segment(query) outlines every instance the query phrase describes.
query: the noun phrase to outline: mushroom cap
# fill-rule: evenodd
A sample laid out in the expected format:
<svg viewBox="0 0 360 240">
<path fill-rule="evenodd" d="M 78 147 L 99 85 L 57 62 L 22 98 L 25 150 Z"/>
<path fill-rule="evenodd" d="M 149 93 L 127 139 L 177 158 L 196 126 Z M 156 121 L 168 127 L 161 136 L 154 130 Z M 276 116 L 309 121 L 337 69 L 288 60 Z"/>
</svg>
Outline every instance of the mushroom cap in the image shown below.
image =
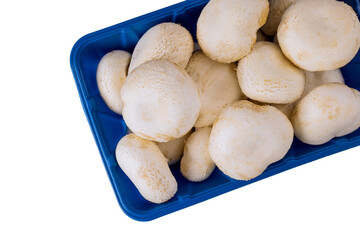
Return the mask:
<svg viewBox="0 0 360 240">
<path fill-rule="evenodd" d="M 256 34 L 258 29 L 265 23 L 269 9 L 269 4 L 267 0 L 210 0 L 201 13 L 197 23 L 197 36 L 198 42 L 201 48 L 207 56 L 214 60 L 225 63 L 235 62 L 245 56 L 251 51 L 252 47 L 256 40 Z"/>
<path fill-rule="evenodd" d="M 165 158 L 155 143 L 141 138 L 133 134 L 128 134 L 119 141 L 116 148 L 116 158 L 119 165 L 122 170 L 130 179 L 143 197 L 147 200 L 154 203 L 162 203 L 172 198 L 177 191 L 177 182 L 172 174 Z"/>
<path fill-rule="evenodd" d="M 161 142 L 166 142 L 183 136 L 190 131 L 199 115 L 201 105 L 199 93 L 194 82 L 185 70 L 170 62 L 165 60 L 153 60 L 143 64 L 130 73 L 123 86 L 121 93 L 122 99 L 124 103 L 123 112 L 123 117 L 128 127 L 137 135 L 145 139 Z"/>
<path fill-rule="evenodd" d="M 97 70 L 96 76 L 97 80 L 97 85 L 101 96 L 108 107 L 113 111 L 119 114 L 123 113 L 122 112 L 123 105 L 120 92 L 124 82 L 127 75 L 127 71 L 130 61 L 131 55 L 127 52 L 120 50 L 115 50 L 108 53 L 102 57 L 98 65 Z"/>
<path fill-rule="evenodd" d="M 261 30 L 266 34 L 270 36 L 275 36 L 283 14 L 288 7 L 297 0 L 269 0 L 269 5 L 270 3 L 268 17 L 266 23 L 262 26 Z"/>
<path fill-rule="evenodd" d="M 226 64 L 217 62 L 210 59 L 202 51 L 195 51 L 190 59 L 186 69 L 189 74 L 195 82 L 200 93 L 201 103 L 201 108 L 199 116 L 195 124 L 195 127 L 204 127 L 211 126 L 223 108 L 235 101 L 247 98 L 242 92 L 239 85 L 236 74 L 236 64 Z"/>
<path fill-rule="evenodd" d="M 254 46 L 253 51 L 238 62 L 237 74 L 240 86 L 244 94 L 251 99 L 256 100 L 261 102 L 283 104 L 292 103 L 300 97 L 304 88 L 305 80 L 304 72 L 291 63 L 282 53 L 280 47 L 271 42 L 257 42 Z"/>
<path fill-rule="evenodd" d="M 301 68 L 308 71 L 324 71 L 337 69 L 347 64 L 355 56 L 359 49 L 360 45 L 360 25 L 358 17 L 352 8 L 345 3 L 334 0 L 298 0 L 285 11 L 278 29 L 277 35 L 280 46 L 285 56 L 296 65 Z"/>
<path fill-rule="evenodd" d="M 333 138 L 343 136 L 356 130 L 360 125 L 360 94 L 357 90 L 350 88 L 343 84 L 337 83 L 328 83 L 315 88 L 300 101 L 295 108 L 291 118 L 292 123 L 294 127 L 295 134 L 302 142 L 313 145 L 319 145 L 328 142 Z"/>
<path fill-rule="evenodd" d="M 210 137 L 209 146 L 209 152 L 212 159 L 218 168 L 225 174 L 232 178 L 239 180 L 249 180 L 261 174 L 266 168 L 270 164 L 283 158 L 288 151 L 293 141 L 293 129 L 291 124 L 287 117 L 281 112 L 272 106 L 259 106 L 248 101 L 244 100 L 233 103 L 224 110 L 217 119 L 213 126 Z"/>
<path fill-rule="evenodd" d="M 160 59 L 167 60 L 172 62 L 176 64 L 181 68 L 185 68 L 193 51 L 194 47 L 194 42 L 191 35 L 188 30 L 181 26 L 177 24 L 168 22 L 170 23 L 162 23 L 155 26 L 151 28 L 141 37 L 136 46 L 134 50 L 129 68 L 129 73 L 131 73 L 135 68 L 144 63 L 151 60 Z"/>
<path fill-rule="evenodd" d="M 184 149 L 184 154 L 181 160 L 180 164 L 180 169 L 183 176 L 190 181 L 197 182 L 203 181 L 208 178 L 214 169 L 215 165 L 210 157 L 208 148 L 211 129 L 210 127 L 204 127 L 206 128 L 201 128 L 192 133 L 186 142 Z"/>
<path fill-rule="evenodd" d="M 183 154 L 184 148 L 184 147 L 186 141 L 193 131 L 191 129 L 187 134 L 182 137 L 166 142 L 158 143 L 156 143 L 160 150 L 168 161 L 169 166 L 179 162 Z"/>
</svg>

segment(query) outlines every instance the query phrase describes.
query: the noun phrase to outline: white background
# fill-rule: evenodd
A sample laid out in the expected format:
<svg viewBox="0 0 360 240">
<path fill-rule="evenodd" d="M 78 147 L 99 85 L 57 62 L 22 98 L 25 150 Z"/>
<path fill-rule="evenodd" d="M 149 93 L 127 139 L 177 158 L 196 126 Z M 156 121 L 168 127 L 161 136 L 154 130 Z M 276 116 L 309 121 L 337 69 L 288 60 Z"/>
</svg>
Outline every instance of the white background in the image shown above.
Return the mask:
<svg viewBox="0 0 360 240">
<path fill-rule="evenodd" d="M 2 4 L 0 16 L 0 77 L 1 81 L 0 96 L 0 147 L 0 239 L 126 239 L 177 239 L 360 239 L 360 148 L 355 148 L 311 163 L 234 191 L 150 222 L 137 222 L 128 217 L 120 210 L 81 106 L 70 68 L 69 60 L 70 50 L 77 39 L 86 34 L 178 2 L 174 0 L 162 1 L 158 0 L 104 1 L 81 0 L 75 1 L 24 1 L 7 1 Z"/>
</svg>

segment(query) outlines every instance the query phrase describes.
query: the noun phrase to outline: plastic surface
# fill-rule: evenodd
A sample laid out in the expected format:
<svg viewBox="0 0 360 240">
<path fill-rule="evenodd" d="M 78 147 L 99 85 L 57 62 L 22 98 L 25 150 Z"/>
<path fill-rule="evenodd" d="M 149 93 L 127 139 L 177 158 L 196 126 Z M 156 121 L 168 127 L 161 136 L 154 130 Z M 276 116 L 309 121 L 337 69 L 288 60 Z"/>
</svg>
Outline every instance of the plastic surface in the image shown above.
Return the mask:
<svg viewBox="0 0 360 240">
<path fill-rule="evenodd" d="M 195 204 L 227 192 L 312 161 L 334 153 L 360 145 L 360 129 L 346 136 L 334 139 L 324 145 L 313 146 L 302 143 L 295 138 L 291 149 L 283 159 L 269 166 L 265 172 L 258 177 L 250 181 L 239 181 L 231 179 L 220 172 L 217 168 L 208 179 L 200 183 L 193 183 L 186 180 L 181 174 L 179 168 L 179 163 L 170 168 L 178 183 L 178 193 L 169 201 L 162 204 L 154 204 L 147 201 L 143 198 L 118 165 L 115 158 L 115 150 L 117 143 L 126 133 L 126 126 L 121 116 L 111 111 L 100 97 L 96 82 L 96 70 L 101 57 L 110 51 L 118 49 L 127 51 L 131 53 L 140 37 L 151 27 L 162 22 L 174 22 L 179 23 L 190 31 L 195 40 L 197 18 L 208 0 L 199 1 L 186 1 L 160 10 L 110 27 L 87 35 L 78 40 L 72 50 L 70 60 L 73 73 L 83 107 L 85 113 L 102 157 L 103 161 L 120 206 L 129 217 L 141 221 L 148 221 Z M 351 63 L 341 69 L 347 85 L 360 91 L 360 53 L 358 53 Z M 359 16 L 360 8 L 359 0 L 345 0 L 353 8 Z"/>
</svg>

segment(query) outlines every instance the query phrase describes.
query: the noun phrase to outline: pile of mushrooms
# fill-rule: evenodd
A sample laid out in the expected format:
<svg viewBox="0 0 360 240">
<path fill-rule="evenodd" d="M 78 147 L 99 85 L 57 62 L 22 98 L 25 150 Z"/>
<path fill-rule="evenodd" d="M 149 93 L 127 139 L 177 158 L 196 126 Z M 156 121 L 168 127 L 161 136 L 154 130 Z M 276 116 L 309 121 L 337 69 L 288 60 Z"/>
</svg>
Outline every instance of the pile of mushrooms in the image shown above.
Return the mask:
<svg viewBox="0 0 360 240">
<path fill-rule="evenodd" d="M 335 137 L 343 136 L 357 130 L 360 125 L 360 92 L 345 85 L 340 69 L 351 61 L 360 48 L 360 25 L 357 15 L 351 7 L 335 0 L 269 0 L 210 0 L 201 13 L 197 23 L 196 41 L 199 49 L 194 51 L 194 40 L 186 28 L 174 23 L 161 23 L 148 30 L 138 42 L 132 54 L 118 49 L 108 53 L 100 60 L 97 72 L 97 82 L 100 95 L 109 108 L 122 116 L 131 132 L 120 140 L 116 148 L 116 159 L 121 168 L 134 184 L 144 198 L 153 203 L 162 203 L 172 198 L 177 193 L 177 183 L 169 166 L 180 162 L 180 170 L 185 179 L 195 182 L 205 181 L 216 167 L 226 175 L 236 180 L 250 180 L 262 174 L 269 165 L 282 159 L 290 149 L 294 136 L 306 144 L 318 145 L 326 143 Z"/>
</svg>

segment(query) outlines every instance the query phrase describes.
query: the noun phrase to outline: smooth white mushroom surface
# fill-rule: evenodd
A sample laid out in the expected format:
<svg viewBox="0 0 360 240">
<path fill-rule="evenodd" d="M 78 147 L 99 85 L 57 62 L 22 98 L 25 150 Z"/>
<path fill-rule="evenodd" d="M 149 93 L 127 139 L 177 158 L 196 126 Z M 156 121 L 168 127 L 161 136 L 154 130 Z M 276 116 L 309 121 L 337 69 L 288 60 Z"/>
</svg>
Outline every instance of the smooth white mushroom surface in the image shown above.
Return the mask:
<svg viewBox="0 0 360 240">
<path fill-rule="evenodd" d="M 214 60 L 225 63 L 229 63 L 237 61 L 248 54 L 252 49 L 252 47 L 256 40 L 256 35 L 259 28 L 265 23 L 269 9 L 269 4 L 267 0 L 210 0 L 201 13 L 197 23 L 197 37 L 199 45 L 205 54 Z"/>
<path fill-rule="evenodd" d="M 175 139 L 168 142 L 158 143 L 156 143 L 160 150 L 168 161 L 169 166 L 179 162 L 183 154 L 184 146 L 186 141 L 193 131 L 194 130 L 190 130 L 187 134 L 180 138 Z"/>
<path fill-rule="evenodd" d="M 240 180 L 249 180 L 261 174 L 270 164 L 282 159 L 289 150 L 293 140 L 293 128 L 290 121 L 282 112 L 271 106 L 260 106 L 245 100 L 233 103 L 224 110 L 217 119 L 214 124 L 211 132 L 209 144 L 209 152 L 212 159 L 218 168 L 225 174 L 232 178 Z"/>
<path fill-rule="evenodd" d="M 120 93 L 124 82 L 127 75 L 127 70 L 130 62 L 131 54 L 125 51 L 119 50 L 115 50 L 108 53 L 102 57 L 98 65 L 96 74 L 97 84 L 101 97 L 109 108 L 116 113 L 121 114 L 123 105 Z"/>
<path fill-rule="evenodd" d="M 283 55 L 279 46 L 271 42 L 257 42 L 254 46 L 253 51 L 245 57 L 240 60 L 237 69 L 237 74 L 240 86 L 244 94 L 251 99 L 267 103 L 286 104 L 294 102 L 300 97 L 303 91 L 305 82 L 305 76 L 303 71 L 294 65 Z"/>
<path fill-rule="evenodd" d="M 285 56 L 296 65 L 301 68 L 308 71 L 320 71 L 333 70 L 342 67 L 351 61 L 359 50 L 360 44 L 360 23 L 356 14 L 352 8 L 346 4 L 342 2 L 334 0 L 298 0 L 290 5 L 285 12 L 279 25 L 277 35 L 280 46 Z"/>
<path fill-rule="evenodd" d="M 235 69 L 236 69 L 236 64 L 226 64 L 217 62 L 210 59 L 202 51 L 195 51 L 190 59 L 186 69 L 189 74 L 195 82 L 200 93 L 201 103 L 201 108 L 199 116 L 195 124 L 195 127 L 204 127 L 211 126 L 222 109 L 232 102 L 247 98 L 242 92 L 239 85 Z"/>
<path fill-rule="evenodd" d="M 150 29 L 141 37 L 136 46 L 134 50 L 129 68 L 129 74 L 138 66 L 148 61 L 157 59 L 161 59 L 170 61 L 176 64 L 181 68 L 185 68 L 193 51 L 194 47 L 194 42 L 191 35 L 188 30 L 181 26 L 177 24 L 168 22 L 170 23 L 162 23 L 155 26 Z"/>
<path fill-rule="evenodd" d="M 127 126 L 137 135 L 145 139 L 161 142 L 166 142 L 183 136 L 190 131 L 199 115 L 201 105 L 199 93 L 195 83 L 185 70 L 170 62 L 165 60 L 152 60 L 141 65 L 128 75 L 121 92 L 122 99 L 124 104 L 123 111 L 123 117 Z"/>
<path fill-rule="evenodd" d="M 208 178 L 213 171 L 215 167 L 215 165 L 210 156 L 208 148 L 211 129 L 210 127 L 204 127 L 206 128 L 201 128 L 192 133 L 185 144 L 184 153 L 180 163 L 180 169 L 183 176 L 190 181 L 197 182 L 203 181 Z"/>
<path fill-rule="evenodd" d="M 268 17 L 264 26 L 262 26 L 261 30 L 266 34 L 270 36 L 275 36 L 283 14 L 288 7 L 294 2 L 297 0 L 269 0 L 270 5 Z"/>
<path fill-rule="evenodd" d="M 343 84 L 337 83 L 329 83 L 317 87 L 304 97 L 297 105 L 292 115 L 291 120 L 295 131 L 295 135 L 303 142 L 308 144 L 317 145 L 323 144 L 331 140 L 332 138 L 346 135 L 356 130 L 360 125 L 360 94 L 357 90 L 350 88 Z"/>
<path fill-rule="evenodd" d="M 132 133 L 122 138 L 119 142 L 116 148 L 116 158 L 119 165 L 122 170 L 130 179 L 139 191 L 142 196 L 147 200 L 154 203 L 162 203 L 172 198 L 177 191 L 177 182 L 172 174 L 165 158 L 155 143 L 141 138 Z"/>
</svg>

